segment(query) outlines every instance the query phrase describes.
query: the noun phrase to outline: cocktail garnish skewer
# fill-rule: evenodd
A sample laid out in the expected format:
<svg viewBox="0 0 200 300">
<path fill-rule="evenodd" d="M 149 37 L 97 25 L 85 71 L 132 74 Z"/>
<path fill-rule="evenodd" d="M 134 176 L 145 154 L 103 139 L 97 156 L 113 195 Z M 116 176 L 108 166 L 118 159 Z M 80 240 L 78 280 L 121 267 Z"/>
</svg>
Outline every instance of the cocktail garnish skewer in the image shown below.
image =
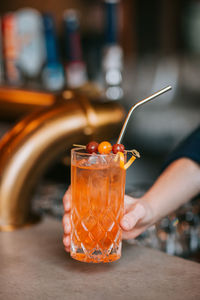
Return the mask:
<svg viewBox="0 0 200 300">
<path fill-rule="evenodd" d="M 86 146 L 85 145 L 73 144 L 74 148 L 75 147 L 86 149 Z"/>
</svg>

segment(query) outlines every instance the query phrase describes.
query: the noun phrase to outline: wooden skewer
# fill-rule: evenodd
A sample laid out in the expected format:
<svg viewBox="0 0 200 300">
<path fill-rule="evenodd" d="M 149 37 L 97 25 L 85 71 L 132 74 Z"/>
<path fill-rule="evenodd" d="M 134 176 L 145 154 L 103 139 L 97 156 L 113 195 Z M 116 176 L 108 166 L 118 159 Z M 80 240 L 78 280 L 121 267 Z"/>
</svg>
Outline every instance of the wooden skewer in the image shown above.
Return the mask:
<svg viewBox="0 0 200 300">
<path fill-rule="evenodd" d="M 78 147 L 81 148 L 86 149 L 86 146 L 85 145 L 73 144 L 74 147 Z"/>
</svg>

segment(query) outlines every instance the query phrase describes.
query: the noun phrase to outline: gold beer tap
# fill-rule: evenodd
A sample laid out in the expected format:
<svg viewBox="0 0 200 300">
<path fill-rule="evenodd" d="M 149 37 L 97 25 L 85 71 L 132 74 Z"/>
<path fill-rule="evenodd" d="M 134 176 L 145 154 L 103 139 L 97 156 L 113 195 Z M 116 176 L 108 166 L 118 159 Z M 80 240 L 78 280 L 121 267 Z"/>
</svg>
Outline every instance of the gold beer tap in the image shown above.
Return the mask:
<svg viewBox="0 0 200 300">
<path fill-rule="evenodd" d="M 18 89 L 4 86 L 0 86 L 0 118 L 4 118 L 13 120 L 23 116 L 26 115 L 34 110 L 51 106 L 57 102 L 61 96 L 56 94 L 43 92 L 37 92 L 29 90 Z"/>
<path fill-rule="evenodd" d="M 124 111 L 120 105 L 116 102 L 104 103 L 89 101 L 86 97 L 76 96 L 72 91 L 66 91 L 61 99 L 57 101 L 50 97 L 47 100 L 51 102 L 45 108 L 34 111 L 28 115 L 14 126 L 0 141 L 0 231 L 8 231 L 25 226 L 34 222 L 34 218 L 31 217 L 30 207 L 31 201 L 32 191 L 39 181 L 42 175 L 49 165 L 53 162 L 67 150 L 71 148 L 73 143 L 86 143 L 92 139 L 102 139 L 114 137 L 119 133 L 120 126 L 124 116 Z M 40 96 L 42 103 L 42 94 Z"/>
</svg>

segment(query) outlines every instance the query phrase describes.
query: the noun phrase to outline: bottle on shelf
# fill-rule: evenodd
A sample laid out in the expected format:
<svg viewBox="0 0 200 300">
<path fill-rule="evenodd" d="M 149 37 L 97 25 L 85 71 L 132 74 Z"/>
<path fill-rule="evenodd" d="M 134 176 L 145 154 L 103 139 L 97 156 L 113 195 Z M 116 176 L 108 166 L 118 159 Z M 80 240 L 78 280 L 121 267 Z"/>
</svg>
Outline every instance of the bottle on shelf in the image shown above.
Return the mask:
<svg viewBox="0 0 200 300">
<path fill-rule="evenodd" d="M 41 84 L 39 80 L 42 68 L 44 64 L 46 58 L 44 38 L 43 27 L 43 23 L 41 14 L 37 10 L 30 8 L 25 8 L 21 9 L 15 12 L 17 23 L 17 37 L 19 41 L 19 52 L 18 63 L 19 67 L 23 74 L 24 78 L 26 82 L 26 86 L 37 88 L 41 88 Z"/>
<path fill-rule="evenodd" d="M 6 83 L 9 85 L 16 86 L 20 86 L 23 84 L 23 80 L 21 72 L 18 65 L 19 53 L 20 52 L 19 47 L 19 43 L 17 31 L 17 21 L 16 14 L 10 12 L 3 15 L 2 20 L 2 35 L 3 53 L 4 59 L 5 77 Z"/>
<path fill-rule="evenodd" d="M 102 65 L 103 73 L 103 79 L 105 87 L 105 95 L 107 99 L 112 100 L 120 100 L 123 96 L 123 90 L 121 86 L 122 82 L 123 57 L 123 52 L 121 47 L 119 44 L 119 34 L 118 30 L 119 26 L 119 0 L 104 0 L 105 12 L 105 43 L 103 51 Z"/>
<path fill-rule="evenodd" d="M 74 10 L 68 10 L 64 12 L 64 29 L 65 47 L 65 51 L 66 63 L 65 70 L 67 86 L 70 88 L 78 88 L 84 85 L 87 81 L 87 75 L 86 66 L 83 60 L 79 28 L 79 20 L 77 12 Z"/>
<path fill-rule="evenodd" d="M 49 91 L 58 91 L 63 89 L 65 83 L 63 66 L 60 62 L 58 51 L 58 46 L 56 38 L 56 32 L 54 20 L 52 15 L 47 13 L 43 15 L 44 32 L 45 38 L 46 58 L 46 62 L 42 72 L 42 79 L 44 88 Z"/>
</svg>

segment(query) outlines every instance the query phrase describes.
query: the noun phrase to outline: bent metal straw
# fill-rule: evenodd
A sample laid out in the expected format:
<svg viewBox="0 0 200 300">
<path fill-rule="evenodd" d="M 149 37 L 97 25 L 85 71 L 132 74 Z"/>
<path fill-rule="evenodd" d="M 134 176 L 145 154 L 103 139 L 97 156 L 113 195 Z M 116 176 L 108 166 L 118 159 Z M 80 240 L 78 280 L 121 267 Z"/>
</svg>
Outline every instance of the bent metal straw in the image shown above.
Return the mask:
<svg viewBox="0 0 200 300">
<path fill-rule="evenodd" d="M 129 111 L 129 113 L 128 113 L 122 128 L 118 139 L 117 142 L 117 144 L 121 144 L 120 143 L 124 135 L 127 125 L 128 122 L 134 110 L 141 105 L 142 105 L 154 99 L 160 95 L 172 89 L 171 85 L 166 87 L 156 92 L 150 96 L 138 102 L 133 106 L 132 107 Z"/>
</svg>

